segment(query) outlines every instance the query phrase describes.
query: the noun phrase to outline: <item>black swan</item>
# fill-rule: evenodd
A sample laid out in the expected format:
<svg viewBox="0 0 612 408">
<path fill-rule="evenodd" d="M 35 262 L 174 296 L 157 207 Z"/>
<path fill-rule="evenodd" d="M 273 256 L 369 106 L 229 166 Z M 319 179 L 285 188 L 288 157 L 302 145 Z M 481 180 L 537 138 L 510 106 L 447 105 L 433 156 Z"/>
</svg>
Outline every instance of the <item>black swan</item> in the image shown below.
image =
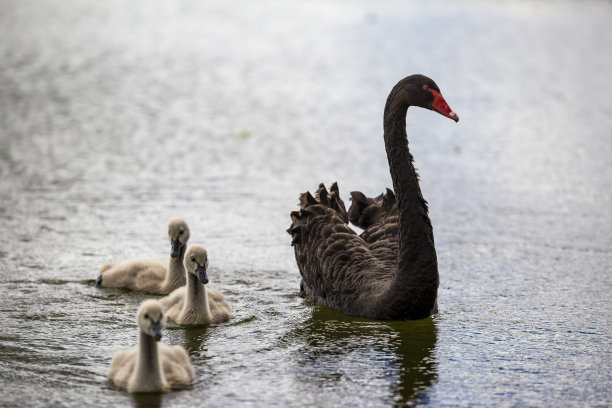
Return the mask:
<svg viewBox="0 0 612 408">
<path fill-rule="evenodd" d="M 335 182 L 328 191 L 322 183 L 313 198 L 309 191 L 300 195 L 300 210 L 291 213 L 292 224 L 288 231 L 292 238 L 297 264 L 302 278 L 301 294 L 309 298 L 312 303 L 332 307 L 345 314 L 369 318 L 401 320 L 426 318 L 436 312 L 439 279 L 432 225 L 428 215 L 428 208 L 419 186 L 418 175 L 413 165 L 413 157 L 409 151 L 406 130 L 406 114 L 409 106 L 417 106 L 435 111 L 455 121 L 460 119 L 448 106 L 434 81 L 424 75 L 411 75 L 399 81 L 387 97 L 384 113 L 384 140 L 395 194 L 390 190 L 375 199 L 369 198 L 359 192 L 352 192 L 353 204 L 347 213 Z M 358 236 L 348 224 L 349 220 L 365 230 Z"/>
</svg>

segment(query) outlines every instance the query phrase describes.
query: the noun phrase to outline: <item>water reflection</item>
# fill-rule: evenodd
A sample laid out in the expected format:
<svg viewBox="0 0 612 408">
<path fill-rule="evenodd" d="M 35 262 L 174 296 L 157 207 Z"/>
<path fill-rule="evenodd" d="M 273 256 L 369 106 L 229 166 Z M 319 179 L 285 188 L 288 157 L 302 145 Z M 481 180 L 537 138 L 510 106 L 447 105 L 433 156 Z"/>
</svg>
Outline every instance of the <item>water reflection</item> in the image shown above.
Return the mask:
<svg viewBox="0 0 612 408">
<path fill-rule="evenodd" d="M 427 401 L 427 389 L 437 380 L 437 365 L 433 355 L 435 349 L 437 337 L 436 327 L 432 317 L 421 321 L 407 322 L 390 322 L 390 327 L 398 332 L 398 338 L 396 351 L 399 367 L 399 378 L 392 391 L 396 402 Z"/>
<path fill-rule="evenodd" d="M 156 408 L 161 407 L 164 395 L 163 393 L 134 393 L 130 394 L 132 398 L 133 406 L 137 408 Z"/>
<path fill-rule="evenodd" d="M 189 326 L 187 327 L 178 327 L 172 330 L 178 330 L 182 333 L 183 339 L 182 341 L 177 341 L 176 344 L 181 344 L 189 356 L 196 356 L 203 357 L 204 353 L 201 351 L 206 348 L 207 339 L 209 338 L 209 326 Z"/>
<path fill-rule="evenodd" d="M 317 306 L 305 324 L 293 332 L 291 341 L 300 345 L 296 352 L 296 360 L 297 378 L 307 384 L 311 390 L 314 383 L 322 390 L 331 389 L 353 395 L 358 388 L 363 395 L 361 400 L 375 398 L 378 402 L 391 403 L 400 405 L 426 402 L 428 398 L 428 390 L 437 378 L 437 366 L 434 355 L 437 337 L 436 327 L 432 318 L 419 321 L 405 321 L 383 322 L 347 317 L 332 309 Z"/>
</svg>

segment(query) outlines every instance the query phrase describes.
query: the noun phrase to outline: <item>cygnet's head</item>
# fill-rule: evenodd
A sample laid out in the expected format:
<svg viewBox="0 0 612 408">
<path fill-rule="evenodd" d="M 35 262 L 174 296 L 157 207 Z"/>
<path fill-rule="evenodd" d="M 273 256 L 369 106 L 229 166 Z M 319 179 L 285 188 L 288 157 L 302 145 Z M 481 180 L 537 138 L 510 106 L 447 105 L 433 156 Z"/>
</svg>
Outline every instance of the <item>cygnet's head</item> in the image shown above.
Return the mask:
<svg viewBox="0 0 612 408">
<path fill-rule="evenodd" d="M 161 331 L 165 326 L 166 321 L 161 302 L 154 299 L 150 299 L 143 302 L 137 312 L 137 323 L 141 331 L 145 334 L 153 337 L 158 341 L 162 336 Z"/>
<path fill-rule="evenodd" d="M 175 218 L 170 220 L 168 226 L 168 234 L 171 244 L 171 257 L 176 258 L 179 256 L 181 248 L 182 248 L 186 245 L 188 241 L 190 236 L 190 232 L 187 223 L 183 219 L 179 218 Z"/>
<path fill-rule="evenodd" d="M 209 282 L 207 275 L 208 263 L 208 258 L 206 249 L 202 246 L 198 245 L 192 245 L 188 250 L 185 256 L 185 267 L 188 273 L 195 275 L 201 283 L 206 284 Z"/>
</svg>

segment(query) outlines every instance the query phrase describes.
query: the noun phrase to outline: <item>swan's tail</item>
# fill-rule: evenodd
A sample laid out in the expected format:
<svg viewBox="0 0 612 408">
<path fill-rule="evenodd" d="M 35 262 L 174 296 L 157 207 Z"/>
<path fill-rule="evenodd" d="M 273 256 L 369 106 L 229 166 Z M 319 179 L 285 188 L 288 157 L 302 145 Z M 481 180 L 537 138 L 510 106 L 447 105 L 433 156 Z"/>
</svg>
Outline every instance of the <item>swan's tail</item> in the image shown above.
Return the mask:
<svg viewBox="0 0 612 408">
<path fill-rule="evenodd" d="M 100 268 L 99 273 L 100 275 L 106 271 L 114 266 L 114 263 L 107 263 Z"/>
<path fill-rule="evenodd" d="M 393 191 L 387 188 L 385 192 L 374 198 L 367 197 L 361 192 L 357 191 L 351 192 L 351 198 L 352 204 L 348 211 L 348 219 L 355 225 L 363 229 L 366 229 L 376 222 L 380 217 L 389 214 L 396 200 Z"/>
<path fill-rule="evenodd" d="M 306 232 L 304 226 L 308 218 L 317 215 L 322 215 L 329 209 L 333 210 L 335 214 L 346 224 L 348 224 L 348 214 L 343 201 L 340 197 L 338 186 L 335 181 L 331 186 L 329 192 L 322 182 L 316 191 L 314 196 L 308 191 L 300 195 L 299 204 L 300 210 L 291 212 L 292 223 L 290 227 L 287 231 L 292 237 L 292 246 L 299 244 L 304 242 Z"/>
</svg>

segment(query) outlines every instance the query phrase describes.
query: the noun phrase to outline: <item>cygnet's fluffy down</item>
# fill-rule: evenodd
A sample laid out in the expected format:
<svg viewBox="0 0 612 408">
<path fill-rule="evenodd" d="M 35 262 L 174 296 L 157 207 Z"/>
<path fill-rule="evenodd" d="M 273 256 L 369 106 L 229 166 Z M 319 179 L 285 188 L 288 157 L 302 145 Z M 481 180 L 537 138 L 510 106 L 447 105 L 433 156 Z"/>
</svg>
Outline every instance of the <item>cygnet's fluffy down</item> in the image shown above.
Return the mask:
<svg viewBox="0 0 612 408">
<path fill-rule="evenodd" d="M 137 321 L 139 328 L 139 348 L 121 351 L 115 355 L 112 361 L 108 377 L 112 381 L 119 387 L 125 389 L 129 392 L 166 392 L 172 389 L 184 388 L 190 384 L 196 374 L 184 349 L 178 345 L 168 346 L 157 342 L 161 337 L 161 331 L 165 325 L 166 317 L 163 312 L 163 308 L 160 302 L 156 300 L 147 300 L 142 303 L 137 313 Z"/>
<path fill-rule="evenodd" d="M 208 279 L 207 273 L 208 265 L 208 259 L 206 249 L 198 245 L 193 245 L 187 252 L 185 258 L 185 264 L 187 280 L 186 286 L 175 290 L 169 295 L 160 300 L 167 312 L 168 319 L 179 324 L 188 325 L 205 325 L 227 321 L 232 317 L 230 307 L 222 294 L 218 291 L 207 287 Z"/>
<path fill-rule="evenodd" d="M 158 294 L 167 294 L 180 287 L 185 285 L 185 273 L 183 261 L 187 243 L 189 239 L 190 232 L 186 222 L 182 218 L 171 219 L 168 225 L 168 236 L 171 243 L 171 254 L 168 267 L 157 261 L 153 260 L 139 259 L 104 265 L 100 271 L 95 285 L 105 287 L 119 287 L 137 291 Z"/>
</svg>

